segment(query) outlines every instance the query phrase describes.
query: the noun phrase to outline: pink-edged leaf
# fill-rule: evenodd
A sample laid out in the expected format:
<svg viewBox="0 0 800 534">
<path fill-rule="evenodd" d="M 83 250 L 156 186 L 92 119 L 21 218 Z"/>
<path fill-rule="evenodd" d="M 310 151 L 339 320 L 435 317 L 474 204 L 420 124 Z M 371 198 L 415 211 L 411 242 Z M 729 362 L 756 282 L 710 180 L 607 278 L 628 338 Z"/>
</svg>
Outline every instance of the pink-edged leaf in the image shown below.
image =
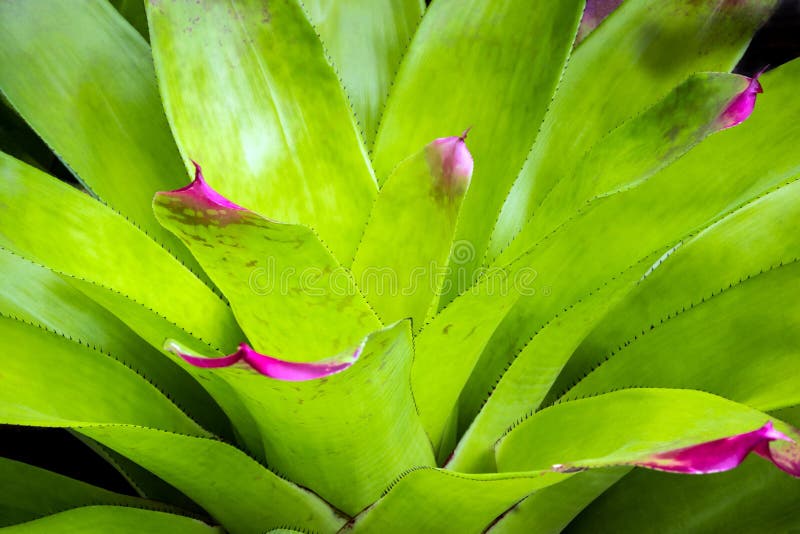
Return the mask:
<svg viewBox="0 0 800 534">
<path fill-rule="evenodd" d="M 720 116 L 719 121 L 722 129 L 732 127 L 742 123 L 750 116 L 755 106 L 757 94 L 763 93 L 763 89 L 758 79 L 766 69 L 763 69 L 749 80 L 748 86 L 741 92 L 733 98 Z"/>
<path fill-rule="evenodd" d="M 214 208 L 224 208 L 239 211 L 246 209 L 234 203 L 217 192 L 206 182 L 202 172 L 201 166 L 196 162 L 192 160 L 195 170 L 195 179 L 188 185 L 173 191 L 162 193 L 167 195 L 185 199 L 187 203 L 199 208 L 213 209 Z"/>
<path fill-rule="evenodd" d="M 633 463 L 638 466 L 668 472 L 691 474 L 704 474 L 725 471 L 735 468 L 741 464 L 750 452 L 754 452 L 771 461 L 779 468 L 796 477 L 800 477 L 800 459 L 797 455 L 797 444 L 788 436 L 776 430 L 770 420 L 761 427 L 752 431 L 687 447 L 655 454 Z M 773 457 L 771 442 L 782 441 L 790 443 L 795 447 L 782 448 L 784 451 L 793 450 L 795 455 L 783 453 L 777 459 Z"/>
<path fill-rule="evenodd" d="M 187 246 L 211 279 L 226 297 L 237 320 L 255 351 L 294 361 L 314 362 L 353 346 L 381 325 L 357 288 L 349 271 L 343 268 L 313 230 L 304 226 L 274 221 L 232 202 L 212 188 L 206 180 L 200 166 L 195 163 L 195 179 L 190 185 L 174 191 L 156 193 L 153 204 L 156 216 L 161 224 L 177 235 Z M 212 182 L 220 177 L 208 177 Z"/>
<path fill-rule="evenodd" d="M 201 356 L 190 352 L 180 346 L 177 342 L 170 340 L 165 343 L 165 349 L 171 351 L 192 365 L 203 368 L 221 368 L 231 366 L 241 361 L 245 363 L 255 371 L 265 376 L 284 381 L 303 381 L 323 378 L 344 371 L 357 361 L 363 349 L 363 343 L 354 350 L 327 359 L 314 362 L 290 362 L 259 353 L 245 343 L 241 343 L 237 351 L 229 355 L 215 358 Z"/>
<path fill-rule="evenodd" d="M 352 266 L 352 271 L 359 284 L 360 289 L 384 323 L 411 317 L 416 328 L 422 327 L 425 319 L 437 310 L 444 281 L 442 274 L 448 271 L 459 214 L 470 183 L 474 165 L 472 156 L 465 141 L 468 130 L 458 136 L 440 137 L 428 143 L 420 150 L 397 165 L 382 188 L 376 201 Z"/>
</svg>

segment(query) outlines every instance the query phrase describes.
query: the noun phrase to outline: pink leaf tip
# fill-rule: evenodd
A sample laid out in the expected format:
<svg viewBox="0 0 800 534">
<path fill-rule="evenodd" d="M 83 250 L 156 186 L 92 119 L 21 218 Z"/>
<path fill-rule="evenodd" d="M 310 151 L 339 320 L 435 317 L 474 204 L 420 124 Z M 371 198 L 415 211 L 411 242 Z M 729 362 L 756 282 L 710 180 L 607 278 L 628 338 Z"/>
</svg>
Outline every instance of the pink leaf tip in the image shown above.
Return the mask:
<svg viewBox="0 0 800 534">
<path fill-rule="evenodd" d="M 223 208 L 240 211 L 244 211 L 246 209 L 229 200 L 212 188 L 205 180 L 203 175 L 201 166 L 193 160 L 191 161 L 195 169 L 195 178 L 189 185 L 163 194 L 175 197 L 181 197 L 186 201 L 194 205 L 205 208 Z"/>
<path fill-rule="evenodd" d="M 766 69 L 766 66 L 753 77 L 749 79 L 747 87 L 733 98 L 722 113 L 719 119 L 723 129 L 732 127 L 742 123 L 750 116 L 755 106 L 757 94 L 763 93 L 763 89 L 758 79 Z"/>
<path fill-rule="evenodd" d="M 290 362 L 259 353 L 245 343 L 241 343 L 235 352 L 226 356 L 215 358 L 201 356 L 187 352 L 177 342 L 169 340 L 165 343 L 165 349 L 179 356 L 191 365 L 202 368 L 219 368 L 231 366 L 241 361 L 262 375 L 284 381 L 303 381 L 323 378 L 340 372 L 348 368 L 358 360 L 364 347 L 363 343 L 353 351 L 346 354 L 315 362 Z"/>
<path fill-rule="evenodd" d="M 466 192 L 472 176 L 474 164 L 472 156 L 466 145 L 466 139 L 471 127 L 465 130 L 460 136 L 437 138 L 426 146 L 426 155 L 429 167 L 436 181 L 436 185 L 451 196 L 459 196 Z"/>
<path fill-rule="evenodd" d="M 781 469 L 794 476 L 800 476 L 800 460 L 797 456 L 797 444 L 789 437 L 775 429 L 770 420 L 761 427 L 753 431 L 670 451 L 654 454 L 643 460 L 633 462 L 634 465 L 662 471 L 690 474 L 704 474 L 730 470 L 740 465 L 750 452 L 754 452 L 768 459 Z M 791 446 L 787 449 L 772 449 L 770 443 L 775 441 L 789 442 Z"/>
</svg>

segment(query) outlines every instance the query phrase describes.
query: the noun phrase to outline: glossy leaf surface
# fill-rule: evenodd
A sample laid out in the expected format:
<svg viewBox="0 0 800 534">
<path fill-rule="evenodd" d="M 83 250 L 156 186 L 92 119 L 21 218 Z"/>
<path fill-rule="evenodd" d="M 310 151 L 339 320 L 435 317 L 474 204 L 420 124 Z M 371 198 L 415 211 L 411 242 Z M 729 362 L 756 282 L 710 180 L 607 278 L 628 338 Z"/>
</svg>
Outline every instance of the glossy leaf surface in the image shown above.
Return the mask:
<svg viewBox="0 0 800 534">
<path fill-rule="evenodd" d="M 425 6 L 424 0 L 304 0 L 302 4 L 322 41 L 326 52 L 332 62 L 345 89 L 367 146 L 372 145 L 385 104 L 401 61 L 422 17 Z"/>
<path fill-rule="evenodd" d="M 256 349 L 271 356 L 290 360 L 311 361 L 327 357 L 355 344 L 381 325 L 348 274 L 310 228 L 299 225 L 278 223 L 234 204 L 209 188 L 198 166 L 196 180 L 184 189 L 156 194 L 154 209 L 161 223 L 184 241 L 231 303 L 234 314 Z M 300 315 L 306 318 L 301 323 L 296 320 Z"/>
<path fill-rule="evenodd" d="M 147 5 L 154 59 L 164 106 L 184 158 L 201 162 L 214 187 L 230 200 L 277 220 L 313 227 L 342 263 L 350 264 L 376 192 L 376 184 L 352 114 L 332 67 L 327 63 L 322 46 L 298 1 L 292 0 L 196 3 L 192 0 L 176 2 L 151 2 Z"/>
</svg>

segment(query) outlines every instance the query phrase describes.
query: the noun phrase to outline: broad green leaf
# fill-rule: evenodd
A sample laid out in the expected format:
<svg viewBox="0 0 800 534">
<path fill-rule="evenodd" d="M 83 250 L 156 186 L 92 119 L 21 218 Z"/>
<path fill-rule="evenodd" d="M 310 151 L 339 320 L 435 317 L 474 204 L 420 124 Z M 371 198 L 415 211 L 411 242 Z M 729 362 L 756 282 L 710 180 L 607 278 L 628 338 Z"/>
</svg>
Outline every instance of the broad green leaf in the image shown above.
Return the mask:
<svg viewBox="0 0 800 534">
<path fill-rule="evenodd" d="M 181 492 L 149 471 L 120 454 L 75 430 L 69 430 L 70 434 L 83 443 L 110 464 L 134 489 L 140 496 L 150 500 L 172 505 L 188 514 L 196 514 L 203 517 L 207 515 L 203 509 Z"/>
<path fill-rule="evenodd" d="M 763 184 L 788 182 L 786 186 L 718 223 L 721 227 L 711 227 L 690 244 L 683 242 L 661 267 L 664 275 L 656 269 L 637 292 L 646 293 L 649 287 L 659 286 L 657 299 L 663 304 L 656 312 L 647 310 L 657 301 L 633 295 L 617 308 L 593 336 L 597 341 L 586 340 L 573 357 L 556 384 L 551 396 L 562 392 L 590 369 L 600 355 L 591 346 L 600 342 L 598 336 L 607 336 L 609 345 L 631 337 L 663 316 L 688 304 L 692 295 L 697 296 L 697 288 L 704 288 L 704 294 L 714 292 L 743 277 L 797 256 L 794 236 L 790 227 L 781 223 L 783 217 L 796 218 L 791 198 L 799 185 L 790 183 L 800 175 L 800 154 L 793 150 L 794 140 L 800 136 L 800 104 L 792 96 L 800 79 L 800 61 L 794 61 L 764 75 L 766 93 L 761 95 L 751 118 L 741 125 L 708 139 L 685 157 L 661 173 L 665 184 L 684 180 L 688 183 L 711 180 L 724 187 L 737 182 L 744 186 L 728 205 L 735 208 L 746 197 L 755 198 L 764 193 Z M 691 284 L 684 278 L 676 285 L 666 274 L 674 269 L 677 277 L 689 276 L 686 270 L 692 271 Z M 689 195 L 704 195 L 703 188 L 692 187 Z M 736 241 L 747 240 L 749 244 L 744 252 L 737 245 Z M 672 265 L 685 255 L 688 259 L 679 266 Z M 707 249 L 698 244 L 720 241 Z M 756 213 L 764 211 L 765 218 L 758 221 Z M 720 276 L 725 283 L 715 284 Z M 665 284 L 674 284 L 667 292 Z M 634 316 L 648 319 L 633 320 Z"/>
<path fill-rule="evenodd" d="M 0 527 L 28 521 L 76 507 L 97 504 L 155 508 L 164 511 L 177 511 L 169 507 L 156 502 L 117 493 L 30 465 L 5 458 L 0 458 Z"/>
<path fill-rule="evenodd" d="M 355 344 L 370 332 L 380 327 L 379 321 L 355 286 L 349 273 L 337 261 L 312 230 L 304 226 L 276 222 L 244 209 L 222 205 L 209 193 L 204 195 L 197 189 L 204 186 L 202 175 L 198 169 L 198 177 L 189 189 L 157 194 L 153 203 L 159 221 L 183 240 L 230 302 L 238 321 L 257 350 L 276 357 L 292 360 L 311 361 L 327 357 Z"/>
<path fill-rule="evenodd" d="M 0 321 L 0 351 L 2 388 L 0 388 L 0 423 L 7 424 L 63 427 L 86 422 L 97 422 L 138 424 L 202 435 L 208 434 L 143 377 L 110 355 L 36 326 L 12 318 L 2 317 Z"/>
<path fill-rule="evenodd" d="M 222 530 L 208 525 L 198 520 L 178 515 L 162 512 L 122 506 L 95 505 L 76 508 L 25 523 L 3 528 L 3 534 L 48 534 L 54 532 L 78 532 L 82 534 L 104 534 L 110 532 L 117 534 L 137 534 L 144 532 L 159 534 L 168 534 L 176 532 L 188 534 L 222 534 Z"/>
<path fill-rule="evenodd" d="M 495 449 L 497 464 L 501 472 L 546 469 L 567 472 L 616 465 L 643 465 L 656 454 L 679 449 L 752 431 L 771 420 L 779 431 L 797 440 L 799 433 L 788 425 L 761 412 L 715 395 L 694 390 L 635 388 L 562 403 L 532 414 L 510 429 L 498 442 Z M 790 449 L 797 453 L 798 442 L 773 442 L 768 445 L 771 452 Z"/>
<path fill-rule="evenodd" d="M 228 424 L 219 408 L 198 383 L 168 357 L 149 345 L 112 314 L 52 271 L 18 256 L 0 247 L 0 270 L 6 278 L 0 290 L 0 312 L 47 329 L 111 355 L 144 376 L 181 403 L 188 413 L 206 427 L 215 431 L 227 432 Z"/>
<path fill-rule="evenodd" d="M 0 48 L 0 89 L 18 112 L 89 189 L 114 209 L 133 221 L 176 256 L 194 266 L 191 257 L 178 241 L 158 225 L 150 208 L 150 200 L 156 191 L 180 186 L 185 173 L 161 106 L 149 47 L 107 1 L 89 2 L 79 8 L 68 0 L 51 0 L 46 6 L 37 2 L 3 2 L 0 6 L 0 29 L 4 36 Z"/>
<path fill-rule="evenodd" d="M 424 149 L 400 163 L 392 173 L 382 188 L 374 206 L 352 268 L 358 285 L 384 324 L 410 317 L 418 329 L 425 317 L 436 312 L 448 263 L 459 211 L 472 174 L 473 162 L 463 137 L 438 138 L 426 145 Z"/>
<path fill-rule="evenodd" d="M 412 385 L 417 406 L 421 420 L 439 458 L 447 452 L 441 449 L 443 444 L 454 438 L 447 433 L 455 431 L 455 425 L 448 426 L 459 396 L 470 375 L 487 341 L 520 296 L 513 290 L 504 290 L 506 280 L 498 276 L 496 288 L 487 281 L 452 302 L 423 329 L 415 340 L 416 355 L 412 373 Z"/>
<path fill-rule="evenodd" d="M 202 164 L 212 184 L 228 198 L 276 220 L 304 224 L 314 229 L 346 267 L 351 262 L 376 193 L 376 184 L 352 114 L 332 67 L 327 63 L 321 43 L 297 0 L 217 2 L 198 3 L 193 0 L 174 2 L 150 2 L 147 6 L 155 64 L 165 108 L 184 157 Z"/>
<path fill-rule="evenodd" d="M 800 296 L 797 282 L 800 276 L 800 264 L 796 260 L 784 267 L 776 267 L 688 304 L 686 308 L 675 310 L 622 344 L 598 353 L 608 358 L 566 394 L 565 398 L 570 399 L 633 384 L 641 386 L 689 388 L 712 392 L 763 410 L 770 410 L 800 403 L 800 312 L 794 304 Z"/>
<path fill-rule="evenodd" d="M 409 48 L 387 103 L 375 143 L 373 158 L 376 174 L 383 183 L 395 166 L 431 139 L 461 131 L 471 126 L 470 147 L 477 163 L 471 190 L 464 202 L 455 239 L 469 242 L 473 248 L 470 258 L 451 274 L 450 292 L 444 298 L 444 304 L 471 284 L 473 271 L 479 264 L 490 235 L 492 221 L 535 138 L 546 109 L 551 100 L 573 41 L 583 5 L 582 0 L 563 0 L 556 2 L 531 2 L 527 0 L 437 0 L 428 10 Z"/>
<path fill-rule="evenodd" d="M 751 0 L 721 4 L 716 0 L 702 0 L 688 4 L 682 0 L 667 0 L 655 3 L 645 0 L 628 0 L 612 13 L 573 54 L 532 151 L 505 202 L 492 235 L 488 257 L 495 258 L 538 210 L 538 205 L 559 180 L 571 177 L 585 152 L 614 127 L 651 106 L 692 73 L 700 71 L 728 71 L 735 65 L 755 30 L 766 20 L 777 2 L 773 0 Z"/>
<path fill-rule="evenodd" d="M 784 105 L 796 82 L 800 61 L 785 66 L 764 80 L 770 94 L 760 102 L 752 117 L 741 125 L 712 136 L 685 157 L 632 189 L 594 200 L 508 266 L 511 279 L 520 269 L 535 269 L 537 287 L 549 289 L 531 297 L 521 298 L 487 344 L 474 344 L 486 348 L 463 394 L 460 409 L 464 414 L 475 414 L 514 357 L 540 328 L 555 316 L 623 274 L 638 262 L 643 276 L 649 266 L 641 261 L 656 253 L 664 253 L 686 238 L 772 188 L 789 181 L 800 173 L 800 153 L 793 149 L 795 139 L 800 133 L 797 118 L 800 114 L 800 107 Z M 708 158 L 708 145 L 718 147 L 728 159 L 720 161 L 718 153 Z M 766 172 L 763 168 L 763 162 L 774 156 L 774 162 Z M 750 159 L 746 154 L 759 154 Z"/>
<path fill-rule="evenodd" d="M 302 4 L 322 41 L 327 55 L 332 62 L 345 89 L 356 116 L 367 147 L 371 147 L 378 128 L 378 123 L 400 62 L 422 17 L 425 6 L 424 0 L 303 0 Z"/>
<path fill-rule="evenodd" d="M 491 393 L 459 444 L 450 467 L 462 470 L 491 469 L 491 448 L 500 433 L 525 412 L 539 406 L 552 386 L 546 402 L 551 402 L 611 353 L 648 330 L 665 317 L 685 310 L 747 278 L 800 256 L 800 245 L 788 221 L 800 219 L 800 212 L 794 202 L 800 183 L 793 182 L 747 204 L 659 257 L 651 257 L 643 266 L 652 265 L 643 278 L 639 269 L 632 269 L 558 315 L 541 328 L 519 353 Z M 687 369 L 704 360 L 704 370 L 716 377 L 728 373 L 736 361 L 732 356 L 749 344 L 739 334 L 729 341 L 745 345 L 731 352 L 718 345 L 712 354 L 698 359 L 696 353 L 675 354 L 674 349 L 684 343 L 688 332 L 672 332 L 669 354 L 663 354 L 675 373 L 686 371 L 683 379 L 702 380 Z M 715 308 L 721 314 L 711 322 L 734 325 L 745 319 L 745 310 Z M 658 376 L 656 367 L 642 368 L 638 364 L 635 373 L 616 385 L 646 385 L 639 381 L 645 376 Z M 774 327 L 759 320 L 739 333 L 756 338 L 769 337 Z M 792 318 L 782 310 L 770 309 L 771 317 L 785 327 Z M 786 369 L 778 365 L 763 369 L 773 379 L 787 378 Z M 779 300 L 781 291 L 792 293 L 787 287 L 756 298 Z M 708 382 L 696 382 L 693 387 L 715 391 Z M 759 379 L 742 385 L 757 390 Z M 608 389 L 613 383 L 594 382 L 596 387 Z M 674 373 L 665 373 L 663 380 L 675 380 Z M 780 336 L 770 346 L 777 350 L 777 344 L 786 336 Z M 763 332 L 755 328 L 756 324 L 769 326 Z M 781 395 L 771 383 L 767 390 Z M 711 361 L 721 366 L 715 374 Z M 712 335 L 706 341 L 713 346 Z M 645 360 L 653 361 L 649 352 Z M 679 385 L 666 382 L 659 385 Z"/>
<path fill-rule="evenodd" d="M 794 305 L 800 295 L 796 282 L 800 273 L 800 241 L 790 229 L 800 221 L 800 212 L 796 200 L 800 185 L 798 181 L 760 199 L 680 248 L 631 295 L 619 305 L 578 350 L 577 357 L 585 369 L 588 357 L 596 367 L 567 394 L 569 398 L 633 383 L 643 386 L 686 387 L 708 391 L 767 411 L 800 402 L 800 380 L 795 380 L 800 330 L 800 314 Z M 620 328 L 622 320 L 631 323 Z"/>
<path fill-rule="evenodd" d="M 547 472 L 484 474 L 467 475 L 440 469 L 428 469 L 422 468 L 407 473 L 393 484 L 381 499 L 355 519 L 345 532 L 366 533 L 379 532 L 387 534 L 413 532 L 436 532 L 481 533 L 502 513 L 524 497 L 538 490 L 568 479 L 570 474 Z"/>
<path fill-rule="evenodd" d="M 121 216 L 93 199 L 69 186 L 5 155 L 0 155 L 0 240 L 1 246 L 19 255 L 39 263 L 60 274 L 66 274 L 123 294 L 140 305 L 155 310 L 170 321 L 205 340 L 213 347 L 231 348 L 241 341 L 242 335 L 229 309 L 223 301 L 174 258 Z"/>
<path fill-rule="evenodd" d="M 154 347 L 163 348 L 165 341 L 171 339 L 204 354 L 223 354 L 201 336 L 185 329 L 172 322 L 157 311 L 144 306 L 121 293 L 92 282 L 65 276 L 65 280 L 98 303 L 115 314 L 130 328 Z M 243 403 L 238 393 L 215 373 L 206 369 L 201 369 L 190 365 L 174 354 L 164 351 L 169 355 L 198 381 L 201 386 L 213 397 L 231 421 L 237 440 L 243 448 L 261 460 L 265 460 L 263 445 L 254 418 Z"/>
<path fill-rule="evenodd" d="M 559 534 L 576 515 L 607 489 L 631 471 L 631 467 L 610 467 L 590 470 L 572 477 L 558 484 L 547 487 L 529 496 L 504 513 L 492 527 L 487 530 L 487 534 L 515 534 L 535 529 L 536 534 Z M 767 467 L 784 478 L 789 479 L 785 474 L 771 466 Z"/>
<path fill-rule="evenodd" d="M 514 360 L 482 400 L 477 413 L 463 409 L 459 425 L 466 430 L 461 437 L 447 467 L 454 470 L 466 472 L 496 471 L 493 448 L 496 441 L 508 427 L 524 414 L 537 407 L 556 379 L 575 348 L 615 303 L 620 301 L 641 277 L 642 270 L 657 261 L 662 252 L 657 252 L 635 264 L 615 278 L 555 315 L 537 331 L 522 349 L 515 355 Z"/>
<path fill-rule="evenodd" d="M 791 532 L 800 522 L 800 483 L 758 458 L 749 458 L 738 468 L 728 472 L 696 477 L 637 470 L 628 475 L 595 501 L 574 520 L 565 531 L 569 533 L 595 533 L 599 524 L 609 531 L 660 534 L 701 534 L 711 532 L 761 533 L 766 532 Z"/>
<path fill-rule="evenodd" d="M 290 479 L 315 491 L 345 513 L 355 514 L 372 503 L 392 480 L 411 467 L 434 465 L 431 448 L 417 414 L 409 383 L 413 353 L 409 321 L 403 321 L 368 336 L 356 362 L 344 371 L 319 379 L 296 382 L 281 381 L 266 377 L 244 365 L 214 369 L 217 373 L 239 392 L 258 423 L 270 466 Z"/>
<path fill-rule="evenodd" d="M 508 263 L 565 221 L 575 212 L 598 197 L 609 196 L 637 186 L 682 156 L 709 135 L 732 125 L 724 115 L 731 103 L 742 93 L 750 90 L 748 79 L 742 76 L 719 73 L 704 73 L 693 75 L 675 88 L 663 99 L 639 115 L 627 121 L 597 141 L 581 159 L 569 176 L 559 180 L 541 200 L 536 215 L 519 233 L 514 240 L 495 260 L 501 264 Z"/>
<path fill-rule="evenodd" d="M 127 425 L 104 425 L 100 426 L 85 426 L 76 429 L 131 459 L 180 490 L 200 505 L 231 534 L 262 533 L 271 529 L 288 526 L 321 532 L 335 532 L 346 521 L 314 494 L 276 475 L 236 448 L 219 441 Z"/>
</svg>

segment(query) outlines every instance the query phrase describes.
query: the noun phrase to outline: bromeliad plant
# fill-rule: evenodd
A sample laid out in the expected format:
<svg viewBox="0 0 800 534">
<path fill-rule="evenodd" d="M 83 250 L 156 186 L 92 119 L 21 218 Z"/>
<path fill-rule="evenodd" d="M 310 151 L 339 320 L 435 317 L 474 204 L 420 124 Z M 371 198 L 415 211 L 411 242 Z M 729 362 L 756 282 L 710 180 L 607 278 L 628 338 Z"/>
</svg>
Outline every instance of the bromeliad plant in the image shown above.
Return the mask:
<svg viewBox="0 0 800 534">
<path fill-rule="evenodd" d="M 577 0 L 436 0 L 426 10 L 419 0 L 150 0 L 144 14 L 128 3 L 5 1 L 0 4 L 0 84 L 7 101 L 74 173 L 85 192 L 40 172 L 32 153 L 0 156 L 0 315 L 0 423 L 68 428 L 118 468 L 142 496 L 126 497 L 13 460 L 0 460 L 0 521 L 12 532 L 267 532 L 515 532 L 784 530 L 800 519 L 800 474 L 800 263 L 800 98 L 800 62 L 794 61 L 755 79 L 729 73 L 775 0 L 627 0 L 600 24 L 617 2 L 589 2 Z M 707 473 L 730 470 L 714 477 L 671 476 L 656 472 Z"/>
</svg>

